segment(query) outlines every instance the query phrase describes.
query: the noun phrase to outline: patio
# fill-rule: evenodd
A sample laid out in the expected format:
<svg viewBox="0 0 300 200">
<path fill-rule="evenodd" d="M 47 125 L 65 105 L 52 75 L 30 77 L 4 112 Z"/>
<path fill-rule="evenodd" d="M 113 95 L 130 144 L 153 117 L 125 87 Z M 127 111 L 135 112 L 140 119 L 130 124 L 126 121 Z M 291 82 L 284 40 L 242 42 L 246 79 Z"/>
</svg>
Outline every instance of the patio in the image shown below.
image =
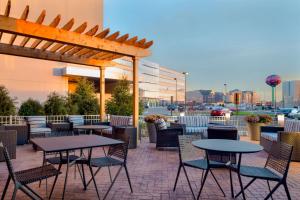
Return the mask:
<svg viewBox="0 0 300 200">
<path fill-rule="evenodd" d="M 128 159 L 128 166 L 134 192 L 130 193 L 124 169 L 121 173 L 109 194 L 107 199 L 141 199 L 145 200 L 150 199 L 193 199 L 185 177 L 181 174 L 176 191 L 172 191 L 176 175 L 179 160 L 177 151 L 169 151 L 171 150 L 160 151 L 155 149 L 155 144 L 149 144 L 148 138 L 144 138 L 137 149 L 129 150 Z M 226 194 L 224 198 L 213 181 L 212 177 L 209 176 L 202 193 L 201 199 L 231 199 L 230 195 L 229 174 L 228 170 L 215 170 L 216 177 L 220 182 Z M 17 159 L 12 161 L 16 170 L 39 166 L 42 164 L 42 153 L 33 151 L 30 145 L 17 146 Z M 70 172 L 66 195 L 66 199 L 98 199 L 93 185 L 89 186 L 87 191 L 84 191 L 79 174 L 74 179 L 74 167 L 71 167 Z M 296 199 L 300 194 L 300 163 L 292 162 L 289 173 L 288 183 L 292 199 Z M 257 180 L 246 192 L 247 199 L 262 199 L 268 194 L 268 190 L 266 182 Z M 256 154 L 243 155 L 243 164 L 258 165 L 263 166 L 267 155 L 264 151 Z M 102 198 L 110 183 L 109 176 L 107 169 L 103 169 L 96 177 L 97 183 Z M 200 186 L 201 172 L 198 170 L 188 169 L 189 176 L 194 190 L 198 192 Z M 64 172 L 59 178 L 53 194 L 53 199 L 60 199 L 63 188 Z M 0 192 L 2 192 L 7 176 L 7 170 L 4 162 L 0 162 Z M 287 199 L 283 188 L 280 188 L 273 196 L 274 199 Z M 38 188 L 38 183 L 32 185 L 35 190 L 43 196 L 45 196 L 45 182 L 43 182 L 42 187 Z M 17 199 L 28 199 L 20 190 L 17 195 Z M 237 178 L 234 174 L 234 180 L 235 192 L 239 191 Z M 11 183 L 6 198 L 11 198 L 13 188 Z M 48 181 L 48 192 L 52 183 L 52 179 Z M 103 154 L 101 147 L 95 153 Z M 243 137 L 240 139 L 248 141 L 248 137 Z M 112 172 L 114 175 L 116 168 L 112 167 Z M 249 181 L 243 178 L 243 183 L 245 184 Z M 64 165 L 61 171 L 65 171 Z M 89 174 L 87 167 L 86 174 Z"/>
</svg>

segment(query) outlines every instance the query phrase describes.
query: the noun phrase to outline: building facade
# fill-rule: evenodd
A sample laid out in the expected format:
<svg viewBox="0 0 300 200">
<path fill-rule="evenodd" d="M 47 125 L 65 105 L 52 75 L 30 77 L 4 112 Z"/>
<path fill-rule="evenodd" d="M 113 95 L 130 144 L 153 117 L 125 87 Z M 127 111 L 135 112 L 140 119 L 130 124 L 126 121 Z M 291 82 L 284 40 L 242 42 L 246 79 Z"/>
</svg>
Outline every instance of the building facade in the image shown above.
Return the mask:
<svg viewBox="0 0 300 200">
<path fill-rule="evenodd" d="M 38 100 L 44 102 L 49 94 L 54 91 L 64 96 L 69 92 L 74 91 L 78 78 L 85 77 L 94 83 L 98 97 L 100 92 L 99 81 L 100 72 L 97 68 L 72 64 L 26 58 L 6 55 L 0 55 L 0 85 L 4 85 L 9 91 L 11 96 L 17 98 L 18 105 L 29 98 L 33 98 Z M 62 17 L 58 27 L 63 27 L 71 18 L 76 17 L 72 31 L 85 22 L 89 22 L 85 31 L 87 31 L 96 25 L 99 25 L 98 33 L 103 30 L 103 0 L 86 0 L 84 4 L 79 0 L 45 0 L 41 1 L 25 0 L 20 0 L 16 1 L 12 1 L 12 9 L 10 15 L 12 17 L 19 18 L 26 4 L 30 6 L 30 13 L 27 21 L 35 21 L 39 14 L 40 10 L 47 9 L 47 14 L 43 24 L 49 24 L 59 13 Z M 139 75 L 140 97 L 151 105 L 155 105 L 165 101 L 169 102 L 172 96 L 179 101 L 183 101 L 184 95 L 182 88 L 184 88 L 184 82 L 180 73 L 146 60 L 141 60 L 139 68 Z M 106 98 L 109 98 L 114 87 L 117 81 L 125 77 L 132 82 L 132 63 L 130 59 L 125 58 L 116 60 L 117 66 L 108 67 L 105 71 L 105 88 Z M 9 43 L 11 36 L 10 34 L 3 34 L 0 42 Z M 0 13 L 4 13 L 7 1 L 0 1 Z M 18 36 L 15 41 L 16 44 L 21 43 L 24 37 Z M 35 39 L 30 39 L 25 47 L 30 47 Z M 46 42 L 42 42 L 37 48 L 41 48 Z"/>
<path fill-rule="evenodd" d="M 292 80 L 290 81 L 284 81 L 282 84 L 283 107 L 296 107 L 300 106 L 300 80 Z"/>
</svg>

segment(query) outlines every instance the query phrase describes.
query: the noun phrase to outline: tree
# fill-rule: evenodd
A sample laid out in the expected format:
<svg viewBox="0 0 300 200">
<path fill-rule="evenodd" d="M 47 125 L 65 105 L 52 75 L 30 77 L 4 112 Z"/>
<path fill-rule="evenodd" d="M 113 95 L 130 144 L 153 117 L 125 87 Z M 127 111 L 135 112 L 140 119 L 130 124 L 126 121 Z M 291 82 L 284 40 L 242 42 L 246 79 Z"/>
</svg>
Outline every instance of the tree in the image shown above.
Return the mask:
<svg viewBox="0 0 300 200">
<path fill-rule="evenodd" d="M 95 89 L 93 83 L 89 81 L 85 78 L 83 78 L 78 81 L 76 89 L 74 93 L 70 95 L 68 102 L 69 111 L 74 112 L 73 114 L 89 115 L 94 114 L 98 114 L 99 110 L 99 106 L 97 98 L 95 94 Z"/>
<path fill-rule="evenodd" d="M 18 114 L 21 116 L 31 116 L 44 115 L 44 111 L 43 107 L 39 101 L 29 98 L 27 101 L 23 102 L 19 110 Z"/>
<path fill-rule="evenodd" d="M 15 99 L 13 99 L 9 96 L 9 92 L 8 91 L 4 86 L 0 86 L 0 115 L 3 116 L 14 115 L 16 111 L 15 103 Z"/>
<path fill-rule="evenodd" d="M 119 81 L 114 89 L 112 94 L 112 98 L 106 102 L 106 113 L 114 115 L 120 115 L 129 116 L 133 114 L 133 97 L 131 93 L 130 95 L 130 85 L 129 81 L 125 78 L 123 78 L 123 79 Z M 143 104 L 140 100 L 139 105 L 139 114 L 143 114 Z"/>
<path fill-rule="evenodd" d="M 44 110 L 46 115 L 63 115 L 67 114 L 67 110 L 66 103 L 67 105 L 66 97 L 60 95 L 55 92 L 53 92 L 49 94 L 47 99 L 44 105 Z"/>
</svg>

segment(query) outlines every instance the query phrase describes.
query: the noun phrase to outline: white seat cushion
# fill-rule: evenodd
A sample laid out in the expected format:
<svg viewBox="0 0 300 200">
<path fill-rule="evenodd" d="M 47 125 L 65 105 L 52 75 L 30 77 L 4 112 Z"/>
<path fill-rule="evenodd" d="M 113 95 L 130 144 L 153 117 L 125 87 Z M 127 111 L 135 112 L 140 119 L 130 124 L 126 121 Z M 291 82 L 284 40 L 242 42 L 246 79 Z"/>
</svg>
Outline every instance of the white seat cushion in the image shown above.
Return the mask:
<svg viewBox="0 0 300 200">
<path fill-rule="evenodd" d="M 108 134 L 112 134 L 112 127 L 109 128 L 101 130 L 101 133 Z"/>
<path fill-rule="evenodd" d="M 51 133 L 51 129 L 49 128 L 31 128 L 30 131 L 31 134 L 46 133 Z"/>
<path fill-rule="evenodd" d="M 191 127 L 186 127 L 186 133 L 202 133 L 206 131 L 207 129 L 207 127 L 200 127 L 195 126 Z"/>
<path fill-rule="evenodd" d="M 113 126 L 128 126 L 132 125 L 132 117 L 130 116 L 123 116 L 111 115 L 110 118 L 110 125 Z"/>
<path fill-rule="evenodd" d="M 28 115 L 27 120 L 30 125 L 30 128 L 46 128 L 46 116 L 29 116 Z"/>
<path fill-rule="evenodd" d="M 73 123 L 73 127 L 74 126 L 84 125 L 84 120 L 83 116 L 79 115 L 70 115 L 68 118 L 69 122 Z"/>
<path fill-rule="evenodd" d="M 268 140 L 272 141 L 276 141 L 277 143 L 278 139 L 278 134 L 277 133 L 269 132 L 261 132 L 261 137 L 262 137 Z"/>
<path fill-rule="evenodd" d="M 188 127 L 207 127 L 209 122 L 209 117 L 207 116 L 179 116 L 178 119 L 178 123 L 183 124 L 184 124 Z"/>
</svg>

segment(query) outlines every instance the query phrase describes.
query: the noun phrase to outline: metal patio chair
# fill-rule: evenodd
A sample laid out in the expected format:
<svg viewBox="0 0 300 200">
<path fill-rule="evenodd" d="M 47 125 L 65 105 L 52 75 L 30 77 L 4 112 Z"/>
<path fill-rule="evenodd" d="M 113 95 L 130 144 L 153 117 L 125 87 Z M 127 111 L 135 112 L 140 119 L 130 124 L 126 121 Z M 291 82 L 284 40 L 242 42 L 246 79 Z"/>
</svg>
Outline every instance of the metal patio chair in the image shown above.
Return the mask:
<svg viewBox="0 0 300 200">
<path fill-rule="evenodd" d="M 28 186 L 28 184 L 29 184 L 53 177 L 55 177 L 51 191 L 49 196 L 49 200 L 51 198 L 53 190 L 55 186 L 58 176 L 61 172 L 51 165 L 45 165 L 45 166 L 28 169 L 15 172 L 8 153 L 7 148 L 3 146 L 2 142 L 0 142 L 0 153 L 3 153 L 5 158 L 6 164 L 8 169 L 9 175 L 5 186 L 3 192 L 1 199 L 2 200 L 4 199 L 10 182 L 12 180 L 14 184 L 14 189 L 12 199 L 16 199 L 16 195 L 18 190 L 22 191 L 32 199 L 44 199 L 41 197 Z"/>
<path fill-rule="evenodd" d="M 174 186 L 173 191 L 175 191 L 180 173 L 182 167 L 187 180 L 188 184 L 191 191 L 194 199 L 196 199 L 185 167 L 189 167 L 204 170 L 202 171 L 201 184 L 201 188 L 198 197 L 199 199 L 204 184 L 208 173 L 209 172 L 211 173 L 213 178 L 217 184 L 219 188 L 225 197 L 225 194 L 223 190 L 215 177 L 214 172 L 213 174 L 212 169 L 221 167 L 225 166 L 221 163 L 219 163 L 214 161 L 210 161 L 208 162 L 206 158 L 199 158 L 199 150 L 192 145 L 192 141 L 198 140 L 201 139 L 201 135 L 180 135 L 178 136 L 179 144 L 179 160 L 180 158 L 179 166 Z M 203 179 L 203 175 L 205 171 L 204 181 Z M 204 155 L 203 152 L 200 154 Z"/>
<path fill-rule="evenodd" d="M 253 179 L 244 187 L 242 189 L 235 197 L 237 197 L 246 189 L 257 179 L 267 180 L 268 187 L 270 192 L 265 198 L 265 200 L 271 197 L 272 199 L 272 194 L 277 190 L 280 185 L 283 185 L 288 199 L 291 200 L 291 199 L 287 184 L 287 177 L 292 155 L 293 146 L 285 143 L 279 142 L 273 142 L 266 163 L 264 167 L 244 166 L 240 166 L 240 169 L 235 168 L 235 170 L 239 170 L 240 175 L 251 178 Z M 273 181 L 278 182 L 272 190 L 270 186 L 269 181 Z M 241 186 L 242 184 L 241 178 L 239 179 Z"/>
<path fill-rule="evenodd" d="M 91 157 L 92 153 L 92 148 L 90 151 L 88 160 L 88 164 L 90 172 L 92 176 L 90 180 L 87 184 L 88 186 L 91 181 L 95 182 L 94 183 L 94 187 L 95 186 L 98 198 L 100 199 L 100 198 L 95 177 L 100 170 L 101 168 L 105 167 L 120 166 L 115 176 L 111 181 L 111 184 L 108 189 L 103 199 L 105 199 L 110 191 L 122 169 L 124 167 L 129 185 L 131 192 L 133 192 L 131 183 L 127 167 L 127 160 L 128 148 L 130 139 L 129 135 L 116 132 L 116 133 L 113 134 L 113 139 L 118 139 L 123 141 L 125 143 L 121 144 L 115 145 L 110 146 L 106 155 L 107 156 L 97 158 L 93 158 Z M 93 171 L 92 167 L 98 168 L 95 172 Z"/>
</svg>

